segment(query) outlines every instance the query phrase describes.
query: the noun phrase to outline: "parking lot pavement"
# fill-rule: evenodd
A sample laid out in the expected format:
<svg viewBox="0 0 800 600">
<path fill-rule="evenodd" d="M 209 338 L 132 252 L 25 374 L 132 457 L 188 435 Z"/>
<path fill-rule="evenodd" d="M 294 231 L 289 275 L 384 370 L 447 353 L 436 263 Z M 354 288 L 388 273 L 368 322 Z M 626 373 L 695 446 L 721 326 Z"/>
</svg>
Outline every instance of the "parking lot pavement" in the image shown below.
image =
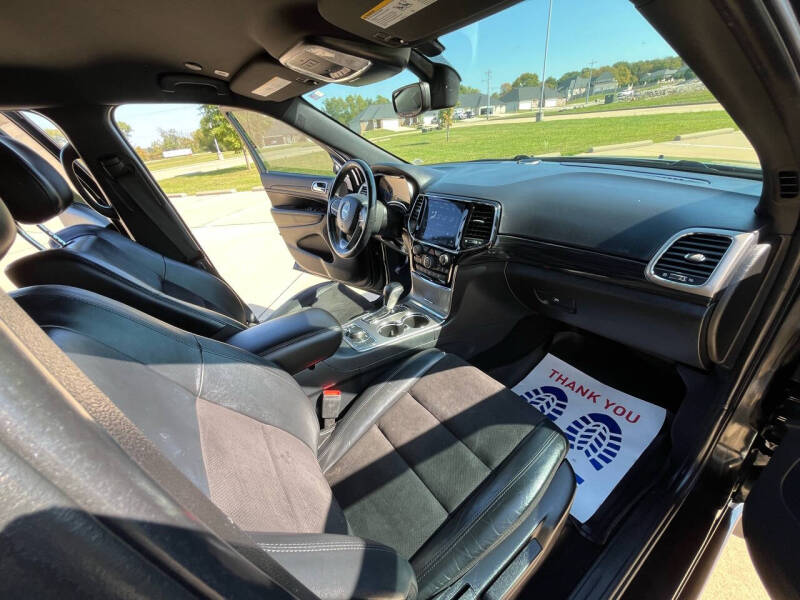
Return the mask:
<svg viewBox="0 0 800 600">
<path fill-rule="evenodd" d="M 759 164 L 757 155 L 745 136 L 740 130 L 730 133 L 716 134 L 677 141 L 660 142 L 643 146 L 589 153 L 585 153 L 581 156 L 622 156 L 656 158 L 663 155 L 666 159 L 677 158 L 693 160 Z"/>
</svg>

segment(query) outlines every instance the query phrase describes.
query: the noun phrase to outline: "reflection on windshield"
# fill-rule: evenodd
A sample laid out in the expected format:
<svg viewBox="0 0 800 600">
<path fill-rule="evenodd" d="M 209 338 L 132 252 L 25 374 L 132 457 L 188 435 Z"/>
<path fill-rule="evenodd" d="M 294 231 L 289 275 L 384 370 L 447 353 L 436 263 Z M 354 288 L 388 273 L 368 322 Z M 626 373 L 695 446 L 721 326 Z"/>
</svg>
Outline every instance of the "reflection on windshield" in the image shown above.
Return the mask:
<svg viewBox="0 0 800 600">
<path fill-rule="evenodd" d="M 454 108 L 428 112 L 413 118 L 399 118 L 388 101 L 393 89 L 415 80 L 407 72 L 383 82 L 357 88 L 329 85 L 307 97 L 316 106 L 372 142 L 403 159 L 424 164 L 521 156 L 576 156 L 657 159 L 759 168 L 758 158 L 748 140 L 702 82 L 629 3 L 554 2 L 547 66 L 542 72 L 547 17 L 545 0 L 530 0 L 441 38 L 448 61 L 458 70 L 462 78 L 458 103 Z"/>
</svg>

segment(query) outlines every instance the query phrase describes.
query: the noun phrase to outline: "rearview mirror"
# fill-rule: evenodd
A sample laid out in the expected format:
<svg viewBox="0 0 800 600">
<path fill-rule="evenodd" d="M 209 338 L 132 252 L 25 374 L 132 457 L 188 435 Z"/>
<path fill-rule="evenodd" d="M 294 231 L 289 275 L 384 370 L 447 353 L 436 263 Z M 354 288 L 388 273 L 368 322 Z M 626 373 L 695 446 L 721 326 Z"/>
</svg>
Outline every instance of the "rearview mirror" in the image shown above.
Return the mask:
<svg viewBox="0 0 800 600">
<path fill-rule="evenodd" d="M 413 117 L 431 109 L 431 98 L 430 85 L 426 82 L 419 82 L 404 86 L 396 90 L 392 94 L 392 101 L 395 113 L 402 117 Z"/>
</svg>

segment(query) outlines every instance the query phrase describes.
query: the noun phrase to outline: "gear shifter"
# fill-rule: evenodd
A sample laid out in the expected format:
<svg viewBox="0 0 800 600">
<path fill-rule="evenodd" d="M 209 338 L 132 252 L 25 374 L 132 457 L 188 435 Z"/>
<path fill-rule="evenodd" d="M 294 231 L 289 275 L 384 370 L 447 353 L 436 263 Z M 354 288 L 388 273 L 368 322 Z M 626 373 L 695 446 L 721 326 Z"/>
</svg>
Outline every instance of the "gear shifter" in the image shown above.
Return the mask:
<svg viewBox="0 0 800 600">
<path fill-rule="evenodd" d="M 390 282 L 385 285 L 382 292 L 383 298 L 383 306 L 386 312 L 391 311 L 396 305 L 404 291 L 403 285 L 398 282 Z"/>
</svg>

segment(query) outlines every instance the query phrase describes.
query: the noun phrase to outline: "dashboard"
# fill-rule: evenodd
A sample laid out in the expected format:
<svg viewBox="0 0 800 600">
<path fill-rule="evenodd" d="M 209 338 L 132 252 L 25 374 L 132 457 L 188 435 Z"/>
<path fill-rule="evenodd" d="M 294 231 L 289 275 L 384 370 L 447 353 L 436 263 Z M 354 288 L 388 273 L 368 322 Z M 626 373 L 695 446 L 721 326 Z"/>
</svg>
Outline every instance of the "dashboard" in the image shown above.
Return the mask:
<svg viewBox="0 0 800 600">
<path fill-rule="evenodd" d="M 402 212 L 404 243 L 414 275 L 459 295 L 459 288 L 470 289 L 473 296 L 481 287 L 480 277 L 486 278 L 486 295 L 506 293 L 513 302 L 526 304 L 531 310 L 670 359 L 700 367 L 728 361 L 739 337 L 738 329 L 745 320 L 774 245 L 764 234 L 764 226 L 755 210 L 761 194 L 762 181 L 729 176 L 555 159 L 546 161 L 484 161 L 435 165 L 374 165 L 380 200 Z M 489 274 L 499 271 L 506 291 L 502 292 Z"/>
</svg>

